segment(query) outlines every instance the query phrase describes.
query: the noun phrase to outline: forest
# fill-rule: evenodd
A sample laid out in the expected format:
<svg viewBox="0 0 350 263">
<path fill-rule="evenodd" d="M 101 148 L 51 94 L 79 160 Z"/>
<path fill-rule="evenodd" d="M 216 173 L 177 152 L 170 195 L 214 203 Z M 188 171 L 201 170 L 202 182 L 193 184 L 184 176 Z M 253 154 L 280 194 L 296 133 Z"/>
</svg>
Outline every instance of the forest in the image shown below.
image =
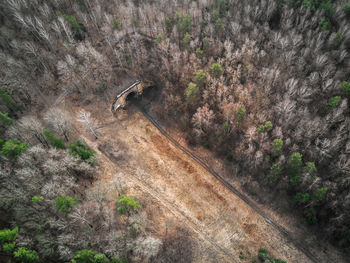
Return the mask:
<svg viewBox="0 0 350 263">
<path fill-rule="evenodd" d="M 167 128 L 181 130 L 187 145 L 208 151 L 232 169 L 230 180 L 236 181 L 247 194 L 262 205 L 283 206 L 283 211 L 294 216 L 322 241 L 329 242 L 338 252 L 350 256 L 350 113 L 348 103 L 350 96 L 350 1 L 344 0 L 122 0 L 1 0 L 0 5 L 0 234 L 0 262 L 34 263 L 39 262 L 111 263 L 132 262 L 192 262 L 190 249 L 195 246 L 185 229 L 180 227 L 164 239 L 151 231 L 152 219 L 142 219 L 143 202 L 132 196 L 124 194 L 122 179 L 109 186 L 119 194 L 113 205 L 107 205 L 106 194 L 109 190 L 96 183 L 102 158 L 87 141 L 100 141 L 99 121 L 93 112 L 81 109 L 76 116 L 61 108 L 62 103 L 77 105 L 86 98 L 92 101 L 116 95 L 108 89 L 118 85 L 120 72 L 125 70 L 140 80 L 147 79 L 157 86 L 157 98 L 148 108 Z M 268 256 L 266 249 L 261 248 L 252 262 L 284 262 Z M 80 125 L 91 136 L 87 140 L 76 129 Z"/>
</svg>

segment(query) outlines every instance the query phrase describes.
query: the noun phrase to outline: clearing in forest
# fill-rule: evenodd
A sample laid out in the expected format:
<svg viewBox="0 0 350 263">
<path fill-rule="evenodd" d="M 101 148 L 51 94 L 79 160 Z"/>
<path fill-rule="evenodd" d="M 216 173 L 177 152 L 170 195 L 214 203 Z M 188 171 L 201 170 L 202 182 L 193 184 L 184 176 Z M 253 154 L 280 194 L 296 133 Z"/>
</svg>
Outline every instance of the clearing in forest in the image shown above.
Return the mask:
<svg viewBox="0 0 350 263">
<path fill-rule="evenodd" d="M 188 230 L 196 244 L 192 262 L 251 262 L 252 257 L 257 254 L 258 249 L 264 247 L 268 249 L 275 258 L 280 258 L 290 262 L 311 262 L 308 258 L 251 208 L 239 198 L 230 192 L 216 179 L 201 166 L 182 151 L 173 145 L 139 112 L 129 117 L 118 121 L 109 116 L 104 117 L 99 130 L 100 135 L 98 140 L 88 142 L 100 155 L 98 182 L 107 187 L 114 180 L 116 175 L 125 183 L 125 194 L 134 196 L 141 201 L 143 209 L 152 220 L 156 234 L 163 237 L 169 233 L 175 225 L 180 225 Z M 110 196 L 112 200 L 117 198 L 115 193 L 111 192 Z M 245 255 L 245 259 L 239 259 L 240 251 Z"/>
</svg>

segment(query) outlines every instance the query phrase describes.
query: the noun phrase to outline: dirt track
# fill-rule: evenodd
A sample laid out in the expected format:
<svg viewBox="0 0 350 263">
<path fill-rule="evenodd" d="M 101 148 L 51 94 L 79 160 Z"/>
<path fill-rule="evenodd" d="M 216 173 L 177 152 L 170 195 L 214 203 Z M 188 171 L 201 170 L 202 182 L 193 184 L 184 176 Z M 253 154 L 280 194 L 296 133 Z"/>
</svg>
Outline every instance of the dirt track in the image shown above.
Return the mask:
<svg viewBox="0 0 350 263">
<path fill-rule="evenodd" d="M 152 220 L 159 226 L 155 226 L 158 235 L 164 235 L 167 222 L 174 220 L 179 224 L 189 229 L 197 244 L 197 250 L 194 254 L 194 262 L 251 262 L 252 255 L 256 255 L 258 248 L 266 247 L 274 257 L 282 258 L 288 262 L 310 262 L 306 256 L 291 244 L 275 229 L 238 197 L 231 193 L 200 165 L 183 152 L 175 147 L 147 120 L 141 114 L 137 113 L 130 118 L 117 122 L 111 118 L 106 116 L 103 124 L 112 123 L 108 125 L 102 125 L 100 139 L 96 142 L 90 142 L 96 150 L 101 150 L 101 170 L 105 171 L 100 176 L 102 182 L 107 185 L 113 181 L 115 173 L 122 172 L 124 180 L 129 184 L 127 194 L 133 195 L 142 201 L 146 211 L 152 214 Z M 239 258 L 240 251 L 247 257 L 243 260 Z"/>
</svg>

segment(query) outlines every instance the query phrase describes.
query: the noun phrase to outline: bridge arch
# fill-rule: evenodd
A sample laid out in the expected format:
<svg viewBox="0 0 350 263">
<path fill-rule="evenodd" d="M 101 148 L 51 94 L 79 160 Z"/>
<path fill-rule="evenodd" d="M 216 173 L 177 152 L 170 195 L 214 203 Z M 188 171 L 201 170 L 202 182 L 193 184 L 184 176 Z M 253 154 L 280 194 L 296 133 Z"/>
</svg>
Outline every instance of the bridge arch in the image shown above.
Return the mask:
<svg viewBox="0 0 350 263">
<path fill-rule="evenodd" d="M 112 110 L 115 111 L 119 109 L 119 108 L 123 108 L 125 107 L 127 102 L 130 98 L 130 96 L 135 96 L 142 95 L 144 89 L 153 85 L 149 82 L 142 82 L 138 80 L 135 83 L 130 86 L 119 93 L 114 101 L 112 106 Z"/>
</svg>

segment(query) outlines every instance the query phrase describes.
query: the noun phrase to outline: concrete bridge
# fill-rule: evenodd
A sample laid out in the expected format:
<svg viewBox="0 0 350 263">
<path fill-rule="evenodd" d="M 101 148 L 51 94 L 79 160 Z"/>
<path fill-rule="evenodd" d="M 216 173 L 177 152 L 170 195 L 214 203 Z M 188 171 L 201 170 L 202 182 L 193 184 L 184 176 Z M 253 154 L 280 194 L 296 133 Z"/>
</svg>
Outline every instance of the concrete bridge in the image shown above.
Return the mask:
<svg viewBox="0 0 350 263">
<path fill-rule="evenodd" d="M 135 95 L 142 95 L 144 89 L 152 85 L 148 82 L 146 83 L 139 80 L 136 80 L 136 82 L 132 84 L 132 85 L 125 89 L 117 95 L 112 105 L 112 110 L 116 111 L 117 110 L 120 108 L 124 108 L 126 105 L 126 101 L 128 96 Z"/>
</svg>

